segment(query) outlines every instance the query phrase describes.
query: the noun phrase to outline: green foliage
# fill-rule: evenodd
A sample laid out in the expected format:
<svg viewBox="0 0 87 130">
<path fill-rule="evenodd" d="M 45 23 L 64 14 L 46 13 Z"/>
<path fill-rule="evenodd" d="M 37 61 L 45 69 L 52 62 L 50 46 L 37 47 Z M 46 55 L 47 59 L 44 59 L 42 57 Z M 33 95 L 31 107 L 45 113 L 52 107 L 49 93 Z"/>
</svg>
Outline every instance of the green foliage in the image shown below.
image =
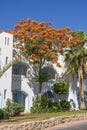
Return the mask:
<svg viewBox="0 0 87 130">
<path fill-rule="evenodd" d="M 31 113 L 45 113 L 49 112 L 50 113 L 55 112 L 68 111 L 70 110 L 70 103 L 69 102 L 65 100 L 60 102 L 61 103 L 54 103 L 49 100 L 50 99 L 44 96 L 41 98 L 41 104 L 39 104 L 39 102 L 38 98 L 35 99 L 32 107 L 31 108 Z"/>
<path fill-rule="evenodd" d="M 60 104 L 56 103 L 52 103 L 52 105 L 50 109 L 49 108 L 49 112 L 61 112 L 62 110 L 62 106 L 61 108 Z"/>
<path fill-rule="evenodd" d="M 62 111 L 69 111 L 70 109 L 70 103 L 66 100 L 64 100 L 60 102 L 60 105 L 62 109 Z"/>
<path fill-rule="evenodd" d="M 46 82 L 50 79 L 50 74 L 44 73 L 46 72 L 42 72 L 39 74 L 40 75 L 36 77 L 36 81 L 41 83 Z"/>
<path fill-rule="evenodd" d="M 69 71 L 74 75 L 74 74 L 78 74 L 79 72 L 79 70 L 82 64 L 84 66 L 87 60 L 87 49 L 86 49 L 82 47 L 79 49 L 78 49 L 74 50 L 76 49 L 70 50 L 67 51 L 65 61 L 69 63 L 67 71 L 68 70 Z M 83 64 L 82 62 L 83 60 Z"/>
<path fill-rule="evenodd" d="M 24 51 L 24 54 L 27 56 L 31 55 L 36 52 L 36 54 L 38 53 L 34 50 L 38 49 L 37 50 L 39 49 L 39 45 L 41 41 L 40 40 L 38 41 L 29 41 L 25 42 L 25 46 L 27 49 L 28 50 Z"/>
<path fill-rule="evenodd" d="M 81 30 L 78 31 L 73 34 L 74 37 L 76 37 L 87 40 L 87 36 L 85 32 Z"/>
<path fill-rule="evenodd" d="M 62 94 L 68 94 L 69 90 L 69 84 L 65 82 L 58 82 L 60 83 L 55 83 L 53 87 L 53 91 L 57 94 L 61 95 Z"/>
<path fill-rule="evenodd" d="M 18 115 L 22 112 L 24 112 L 24 106 L 15 102 L 12 100 L 8 99 L 6 103 L 6 108 L 5 108 L 9 115 L 10 116 L 14 116 Z"/>
<path fill-rule="evenodd" d="M 14 115 L 18 115 L 22 112 L 24 112 L 24 106 L 15 102 L 14 103 Z"/>
<path fill-rule="evenodd" d="M 41 97 L 41 101 L 40 103 L 38 98 L 35 99 L 33 103 L 33 107 L 31 107 L 31 113 L 39 113 L 46 112 L 49 106 L 50 102 L 49 103 L 47 97 Z"/>
<path fill-rule="evenodd" d="M 9 119 L 9 116 L 8 112 L 4 109 L 0 109 L 0 119 Z"/>
</svg>

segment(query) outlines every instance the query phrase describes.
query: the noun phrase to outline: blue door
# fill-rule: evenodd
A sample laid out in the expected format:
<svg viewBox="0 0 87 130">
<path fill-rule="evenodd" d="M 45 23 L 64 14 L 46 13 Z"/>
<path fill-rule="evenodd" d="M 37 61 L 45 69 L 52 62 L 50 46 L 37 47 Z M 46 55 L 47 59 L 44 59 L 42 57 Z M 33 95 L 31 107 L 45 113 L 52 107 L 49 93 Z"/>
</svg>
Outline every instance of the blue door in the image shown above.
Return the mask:
<svg viewBox="0 0 87 130">
<path fill-rule="evenodd" d="M 14 92 L 13 95 L 13 100 L 18 103 L 21 104 L 21 92 Z"/>
<path fill-rule="evenodd" d="M 21 104 L 25 106 L 25 100 L 26 96 L 23 92 L 19 91 L 14 91 L 13 94 L 13 100 L 19 104 Z"/>
</svg>

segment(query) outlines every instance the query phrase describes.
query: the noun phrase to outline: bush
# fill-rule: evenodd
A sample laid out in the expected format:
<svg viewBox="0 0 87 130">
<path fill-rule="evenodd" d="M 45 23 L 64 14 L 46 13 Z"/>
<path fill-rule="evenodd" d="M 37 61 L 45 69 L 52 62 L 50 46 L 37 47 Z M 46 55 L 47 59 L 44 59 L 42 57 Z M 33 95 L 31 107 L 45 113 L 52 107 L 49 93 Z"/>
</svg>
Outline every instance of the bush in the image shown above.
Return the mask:
<svg viewBox="0 0 87 130">
<path fill-rule="evenodd" d="M 62 111 L 62 109 L 60 105 L 61 104 L 56 103 L 53 103 L 52 108 L 53 113 L 54 112 L 58 112 Z"/>
<path fill-rule="evenodd" d="M 34 100 L 33 105 L 34 106 L 32 106 L 30 111 L 32 112 L 30 113 L 39 113 L 46 112 L 48 108 L 49 104 L 47 97 L 43 96 L 42 98 L 41 96 L 41 101 L 40 103 L 38 98 L 37 98 Z"/>
<path fill-rule="evenodd" d="M 4 109 L 0 109 L 0 119 L 9 119 L 9 116 L 8 112 Z"/>
<path fill-rule="evenodd" d="M 68 94 L 69 90 L 69 84 L 66 82 L 57 82 L 59 83 L 55 83 L 53 87 L 53 91 L 57 94 L 61 95 L 62 94 Z"/>
<path fill-rule="evenodd" d="M 62 109 L 60 105 L 61 104 L 56 103 L 52 103 L 52 105 L 53 106 L 49 107 L 48 112 L 51 112 L 49 113 L 54 112 L 58 112 L 62 111 Z"/>
<path fill-rule="evenodd" d="M 31 108 L 31 113 L 39 113 L 52 112 L 58 112 L 62 110 L 60 105 L 58 103 L 54 103 L 50 101 L 50 99 L 45 96 L 42 96 L 41 101 L 40 103 L 37 97 L 36 99 L 35 99 L 32 107 Z"/>
<path fill-rule="evenodd" d="M 66 100 L 64 100 L 60 102 L 60 105 L 62 109 L 62 111 L 69 111 L 70 109 L 70 103 Z"/>
<path fill-rule="evenodd" d="M 15 102 L 12 100 L 8 99 L 6 103 L 6 108 L 5 108 L 9 115 L 10 116 L 14 116 L 18 115 L 22 112 L 24 112 L 24 106 Z"/>
<path fill-rule="evenodd" d="M 41 97 L 41 101 L 40 103 L 38 98 L 37 98 L 34 100 L 33 105 L 34 106 L 32 106 L 30 111 L 32 112 L 30 113 L 43 113 L 50 112 L 48 113 L 54 112 L 67 111 L 71 110 L 70 109 L 70 103 L 66 100 L 64 100 L 59 103 L 55 103 L 50 100 L 50 99 L 45 96 L 43 96 Z"/>
<path fill-rule="evenodd" d="M 14 105 L 14 115 L 18 115 L 22 112 L 24 112 L 24 106 L 15 102 L 13 103 Z"/>
</svg>

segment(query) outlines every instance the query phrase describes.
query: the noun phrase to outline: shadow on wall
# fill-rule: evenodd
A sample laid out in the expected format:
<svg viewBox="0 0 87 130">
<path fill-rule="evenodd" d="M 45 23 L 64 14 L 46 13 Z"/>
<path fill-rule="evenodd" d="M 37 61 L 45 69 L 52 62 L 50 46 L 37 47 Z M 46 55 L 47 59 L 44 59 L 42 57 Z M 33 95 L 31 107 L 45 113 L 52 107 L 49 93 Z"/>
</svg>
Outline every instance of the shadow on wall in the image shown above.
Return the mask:
<svg viewBox="0 0 87 130">
<path fill-rule="evenodd" d="M 72 98 L 71 100 L 70 98 L 70 111 L 74 111 L 76 107 L 75 103 Z"/>
<path fill-rule="evenodd" d="M 46 96 L 47 97 L 53 102 L 58 102 L 57 96 L 55 95 L 56 94 L 51 91 L 49 90 L 45 92 L 42 96 Z"/>
<path fill-rule="evenodd" d="M 47 96 L 52 102 L 59 103 L 61 101 L 69 99 L 68 98 L 68 94 L 63 94 L 59 96 L 52 91 L 51 90 L 47 90 L 42 96 Z"/>
</svg>

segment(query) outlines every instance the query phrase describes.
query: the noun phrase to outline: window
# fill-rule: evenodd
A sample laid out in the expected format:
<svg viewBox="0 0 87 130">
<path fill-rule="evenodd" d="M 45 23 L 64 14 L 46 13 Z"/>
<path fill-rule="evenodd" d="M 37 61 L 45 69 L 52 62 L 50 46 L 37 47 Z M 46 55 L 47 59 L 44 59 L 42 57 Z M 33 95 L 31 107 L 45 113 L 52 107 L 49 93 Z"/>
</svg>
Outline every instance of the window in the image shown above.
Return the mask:
<svg viewBox="0 0 87 130">
<path fill-rule="evenodd" d="M 9 38 L 5 37 L 5 45 L 9 45 Z"/>
<path fill-rule="evenodd" d="M 6 99 L 7 90 L 5 88 L 4 93 L 4 99 Z"/>
<path fill-rule="evenodd" d="M 8 57 L 6 57 L 5 65 L 6 64 L 7 66 L 8 61 Z"/>
<path fill-rule="evenodd" d="M 27 71 L 25 66 L 24 65 L 19 63 L 20 64 L 14 64 L 12 68 L 12 74 L 19 75 L 26 75 L 26 71 Z"/>
<path fill-rule="evenodd" d="M 19 64 L 14 64 L 13 67 L 12 73 L 18 75 L 22 75 L 22 66 Z"/>
<path fill-rule="evenodd" d="M 9 37 L 7 40 L 7 45 L 9 45 Z"/>
<path fill-rule="evenodd" d="M 43 69 L 42 67 L 42 72 L 49 75 L 50 77 L 50 79 L 55 79 L 55 73 L 54 69 L 53 69 L 49 67 L 44 67 Z"/>
<path fill-rule="evenodd" d="M 5 37 L 5 46 L 7 42 L 7 37 Z"/>
<path fill-rule="evenodd" d="M 0 49 L 0 56 L 1 54 L 1 47 Z"/>
</svg>

